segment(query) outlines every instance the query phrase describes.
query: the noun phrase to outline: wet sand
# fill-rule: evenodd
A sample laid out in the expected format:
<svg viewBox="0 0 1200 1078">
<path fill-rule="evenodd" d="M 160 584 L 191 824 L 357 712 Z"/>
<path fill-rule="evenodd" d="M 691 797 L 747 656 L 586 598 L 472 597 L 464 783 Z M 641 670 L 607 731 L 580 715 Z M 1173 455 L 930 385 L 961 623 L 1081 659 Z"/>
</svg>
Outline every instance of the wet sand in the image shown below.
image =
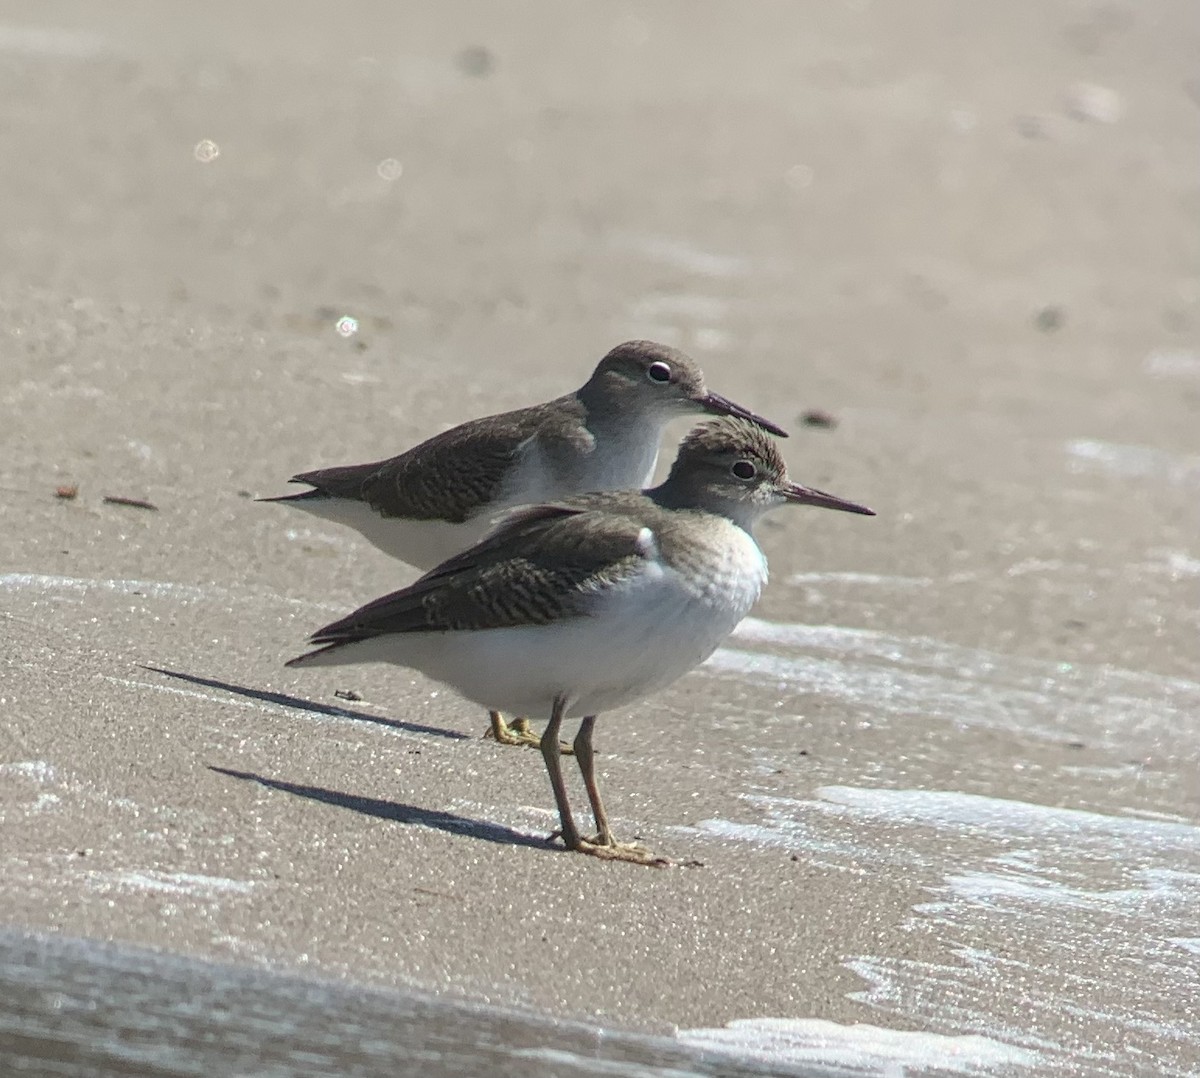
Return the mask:
<svg viewBox="0 0 1200 1078">
<path fill-rule="evenodd" d="M 971 1034 L 982 1073 L 1191 1074 L 1200 1055 L 1200 727 L 1200 347 L 1200 233 L 1195 229 L 1198 23 L 1189 5 L 753 5 L 570 6 L 362 5 L 214 5 L 167 20 L 153 3 L 0 5 L 0 106 L 10 163 L 0 174 L 3 451 L 0 461 L 0 601 L 7 644 L 0 701 L 0 906 L 7 924 L 494 1002 L 794 1060 L 834 1023 L 832 1061 L 894 1036 L 898 1059 L 947 1061 Z M 773 579 L 755 615 L 708 665 L 641 707 L 602 718 L 597 738 L 613 826 L 697 867 L 655 871 L 595 862 L 546 847 L 553 804 L 539 757 L 481 740 L 482 714 L 403 670 L 286 671 L 309 630 L 412 577 L 337 527 L 254 502 L 301 469 L 382 457 L 465 418 L 574 389 L 609 345 L 639 335 L 691 350 L 717 389 L 792 428 L 784 450 L 798 479 L 873 505 L 877 519 L 780 513 L 760 531 Z M 803 424 L 808 408 L 836 416 L 832 430 Z M 156 510 L 105 503 L 105 495 L 148 500 Z"/>
</svg>

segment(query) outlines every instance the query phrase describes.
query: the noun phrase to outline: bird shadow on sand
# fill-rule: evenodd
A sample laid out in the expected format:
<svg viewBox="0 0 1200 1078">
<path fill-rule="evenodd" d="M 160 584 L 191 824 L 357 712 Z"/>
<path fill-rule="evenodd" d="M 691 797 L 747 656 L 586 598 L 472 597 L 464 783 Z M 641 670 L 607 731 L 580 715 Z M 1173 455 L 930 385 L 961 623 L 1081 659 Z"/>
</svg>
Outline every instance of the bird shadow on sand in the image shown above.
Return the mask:
<svg viewBox="0 0 1200 1078">
<path fill-rule="evenodd" d="M 429 810 L 406 804 L 346 793 L 315 786 L 299 784 L 208 764 L 209 771 L 237 779 L 253 782 L 273 790 L 351 810 L 366 815 L 405 824 L 418 825 L 453 834 L 504 845 L 529 847 L 544 850 L 563 852 L 561 847 L 551 846 L 545 839 L 532 836 L 505 826 L 442 811 Z"/>
<path fill-rule="evenodd" d="M 283 693 L 262 690 L 149 665 L 141 664 L 139 668 L 192 684 L 220 690 L 254 700 L 328 716 L 370 722 L 400 730 L 457 740 L 472 740 L 471 735 L 451 730 L 389 718 L 351 709 L 324 704 Z"/>
</svg>

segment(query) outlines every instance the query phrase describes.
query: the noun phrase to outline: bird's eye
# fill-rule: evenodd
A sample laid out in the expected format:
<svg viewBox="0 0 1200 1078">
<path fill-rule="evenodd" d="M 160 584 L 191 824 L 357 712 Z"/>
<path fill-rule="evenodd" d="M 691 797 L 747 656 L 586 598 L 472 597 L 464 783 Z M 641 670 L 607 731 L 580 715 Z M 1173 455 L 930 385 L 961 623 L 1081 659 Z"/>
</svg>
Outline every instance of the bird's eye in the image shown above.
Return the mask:
<svg viewBox="0 0 1200 1078">
<path fill-rule="evenodd" d="M 757 473 L 754 464 L 749 461 L 741 460 L 732 465 L 732 472 L 737 478 L 748 481 L 754 478 Z"/>
<path fill-rule="evenodd" d="M 666 362 L 658 361 L 653 363 L 647 368 L 646 373 L 649 380 L 660 384 L 669 382 L 671 377 L 671 367 Z"/>
</svg>

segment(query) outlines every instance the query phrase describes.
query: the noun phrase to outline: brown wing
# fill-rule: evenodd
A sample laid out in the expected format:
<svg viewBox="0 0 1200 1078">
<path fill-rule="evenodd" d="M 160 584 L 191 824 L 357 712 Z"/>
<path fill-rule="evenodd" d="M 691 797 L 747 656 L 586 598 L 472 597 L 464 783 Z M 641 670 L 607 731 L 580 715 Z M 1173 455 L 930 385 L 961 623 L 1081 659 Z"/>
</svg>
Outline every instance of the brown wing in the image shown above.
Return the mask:
<svg viewBox="0 0 1200 1078">
<path fill-rule="evenodd" d="M 530 435 L 498 432 L 477 435 L 464 444 L 450 437 L 456 431 L 447 431 L 397 457 L 368 464 L 323 469 L 296 475 L 293 481 L 308 483 L 330 496 L 365 502 L 382 516 L 424 520 L 442 519 L 457 524 L 468 519 L 496 495 Z"/>
<path fill-rule="evenodd" d="M 587 613 L 599 589 L 636 573 L 653 548 L 639 519 L 564 505 L 538 506 L 512 514 L 490 537 L 430 572 L 409 587 L 375 601 L 313 634 L 313 644 L 341 644 L 389 633 L 490 629 L 526 625 L 540 625 Z"/>
<path fill-rule="evenodd" d="M 467 423 L 435 436 L 394 458 L 369 464 L 322 469 L 296 475 L 292 481 L 306 483 L 331 496 L 365 502 L 383 516 L 462 523 L 493 502 L 527 444 L 534 438 L 564 440 L 564 430 L 587 436 L 582 430 L 571 431 L 562 410 L 574 403 L 570 398 L 554 403 L 560 407 L 548 412 L 545 406 L 535 406 Z"/>
</svg>

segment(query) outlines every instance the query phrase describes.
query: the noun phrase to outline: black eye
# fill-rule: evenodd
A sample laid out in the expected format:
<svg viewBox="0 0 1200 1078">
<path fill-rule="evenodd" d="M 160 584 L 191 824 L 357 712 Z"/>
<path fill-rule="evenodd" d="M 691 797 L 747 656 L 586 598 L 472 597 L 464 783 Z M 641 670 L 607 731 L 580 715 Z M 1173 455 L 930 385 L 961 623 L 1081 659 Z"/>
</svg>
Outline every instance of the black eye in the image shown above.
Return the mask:
<svg viewBox="0 0 1200 1078">
<path fill-rule="evenodd" d="M 735 463 L 732 467 L 732 473 L 741 480 L 752 480 L 756 475 L 756 469 L 753 463 L 745 460 L 742 460 Z"/>
<path fill-rule="evenodd" d="M 660 383 L 666 383 L 670 381 L 671 375 L 671 367 L 666 362 L 658 361 L 651 364 L 646 371 L 647 377 L 653 382 Z"/>
</svg>

